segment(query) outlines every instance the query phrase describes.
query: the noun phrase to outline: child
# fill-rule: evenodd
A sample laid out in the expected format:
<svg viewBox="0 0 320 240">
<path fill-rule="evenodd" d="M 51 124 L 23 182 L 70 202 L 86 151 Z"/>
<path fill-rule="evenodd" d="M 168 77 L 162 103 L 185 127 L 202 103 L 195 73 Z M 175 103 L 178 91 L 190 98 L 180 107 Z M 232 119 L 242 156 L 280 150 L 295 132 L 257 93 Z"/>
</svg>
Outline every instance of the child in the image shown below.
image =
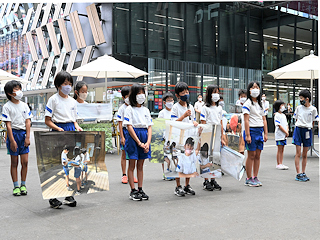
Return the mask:
<svg viewBox="0 0 320 240">
<path fill-rule="evenodd" d="M 162 98 L 163 101 L 162 101 L 165 106 L 165 108 L 160 111 L 158 117 L 158 118 L 171 119 L 171 110 L 173 106 L 174 102 L 174 97 L 172 93 L 170 92 L 168 92 L 164 94 Z M 170 177 L 165 177 L 164 170 L 164 163 L 162 163 L 163 177 L 164 180 L 174 180 L 174 178 Z M 166 155 L 164 157 L 164 162 L 165 160 L 168 164 L 168 169 L 170 165 L 170 161 Z M 170 143 L 169 144 L 170 146 Z"/>
<path fill-rule="evenodd" d="M 129 198 L 136 201 L 139 200 L 147 200 L 149 199 L 148 195 L 144 193 L 142 189 L 143 181 L 143 168 L 144 160 L 151 157 L 151 149 L 150 147 L 152 130 L 151 126 L 153 125 L 152 119 L 149 110 L 145 107 L 143 105 L 146 99 L 144 87 L 139 84 L 134 84 L 131 88 L 129 97 L 130 105 L 126 108 L 124 116 L 124 120 L 123 124 L 127 129 L 128 131 L 126 135 L 125 150 L 128 156 L 129 162 L 128 173 L 128 177 L 131 190 Z M 135 189 L 133 175 L 136 164 L 137 166 L 138 190 Z"/>
<path fill-rule="evenodd" d="M 53 130 L 51 131 L 82 131 L 77 122 L 76 123 L 77 111 L 77 104 L 75 100 L 68 95 L 72 88 L 73 84 L 73 80 L 71 75 L 67 72 L 61 71 L 56 76 L 54 80 L 54 84 L 58 92 L 50 97 L 45 108 L 45 124 Z M 65 198 L 64 203 L 72 207 L 76 206 L 76 202 L 73 197 L 74 196 L 70 196 Z M 54 208 L 59 208 L 62 204 L 58 199 L 54 198 L 49 200 L 50 206 Z"/>
<path fill-rule="evenodd" d="M 191 178 L 189 177 L 195 177 L 200 175 L 196 171 L 196 166 L 198 150 L 194 151 L 193 150 L 194 146 L 194 142 L 193 138 L 189 137 L 190 138 L 187 138 L 184 146 L 185 152 L 185 154 L 181 155 L 179 158 L 178 164 L 176 170 L 179 174 L 179 177 L 185 177 L 189 179 Z M 196 195 L 195 194 L 194 190 L 188 194 Z"/>
<path fill-rule="evenodd" d="M 199 124 L 196 122 L 195 113 L 193 106 L 189 103 L 189 90 L 188 85 L 184 82 L 178 82 L 175 87 L 175 94 L 178 100 L 178 102 L 173 106 L 172 111 L 171 120 L 180 121 L 189 123 L 193 123 L 195 127 Z M 189 186 L 190 178 L 186 176 L 185 182 L 185 186 L 183 190 L 180 184 L 180 178 L 176 178 L 176 187 L 174 193 L 178 196 L 185 196 L 185 193 L 194 195 L 195 193 L 192 189 L 190 185 Z"/>
<path fill-rule="evenodd" d="M 206 124 L 221 125 L 221 145 L 225 145 L 223 130 L 222 115 L 223 115 L 222 110 L 222 109 L 219 105 L 220 96 L 219 94 L 219 90 L 218 86 L 214 85 L 209 85 L 206 90 L 206 103 L 201 112 L 200 119 L 202 124 Z M 208 183 L 208 178 L 205 178 L 205 180 L 203 184 L 203 187 L 208 190 L 212 188 L 215 190 L 220 190 L 222 189 L 220 185 L 218 184 L 214 178 L 211 178 L 211 182 L 210 183 L 212 187 L 210 187 Z"/>
<path fill-rule="evenodd" d="M 293 117 L 296 119 L 295 127 L 293 135 L 293 142 L 296 146 L 295 165 L 297 174 L 295 180 L 304 182 L 310 180 L 305 173 L 306 166 L 307 162 L 307 154 L 308 148 L 312 146 L 312 130 L 314 121 L 319 121 L 319 117 L 316 108 L 310 104 L 311 98 L 311 94 L 309 90 L 305 89 L 305 90 L 300 91 L 299 96 L 301 105 L 299 105 L 296 109 Z M 300 164 L 301 148 L 301 144 L 303 144 L 302 163 L 302 171 L 300 171 Z"/>
<path fill-rule="evenodd" d="M 204 105 L 203 99 L 201 94 L 198 95 L 198 100 L 195 104 L 194 107 L 196 114 L 196 120 L 199 124 L 200 120 L 200 116 L 201 110 Z"/>
<path fill-rule="evenodd" d="M 22 88 L 20 82 L 13 80 L 8 82 L 7 82 L 4 88 L 5 93 L 9 101 L 3 106 L 2 113 L 2 120 L 6 123 L 7 131 L 7 136 L 6 143 L 8 151 L 11 157 L 11 175 L 14 187 L 13 192 L 13 196 L 27 195 L 26 183 L 26 179 L 28 166 L 28 157 L 30 141 L 30 124 L 31 112 L 27 104 L 19 100 L 23 97 Z M 20 188 L 18 182 L 18 157 L 20 154 L 21 170 L 21 183 Z"/>
<path fill-rule="evenodd" d="M 86 100 L 88 92 L 88 85 L 83 81 L 78 81 L 76 85 L 74 91 L 74 98 L 78 103 L 83 104 L 89 104 L 84 100 Z"/>
<path fill-rule="evenodd" d="M 166 145 L 165 145 L 163 149 L 164 151 L 164 160 L 167 164 L 167 171 L 171 171 L 170 168 L 170 158 L 169 160 L 168 156 L 170 153 L 170 141 L 168 141 Z M 162 163 L 163 175 L 163 180 L 173 180 L 171 177 L 170 179 L 165 177 L 164 172 L 164 163 Z"/>
<path fill-rule="evenodd" d="M 275 137 L 277 148 L 278 148 L 277 153 L 277 164 L 276 168 L 280 170 L 286 170 L 289 168 L 288 167 L 282 164 L 283 160 L 283 158 L 284 146 L 288 144 L 287 143 L 286 139 L 289 135 L 288 130 L 288 125 L 287 121 L 286 116 L 283 112 L 286 108 L 285 107 L 285 103 L 281 100 L 277 100 L 273 105 L 273 107 L 276 113 L 275 114 L 274 120 L 275 124 Z"/>
<path fill-rule="evenodd" d="M 245 102 L 247 99 L 247 91 L 244 89 L 240 89 L 238 93 L 238 97 L 240 98 L 236 101 L 236 106 L 238 106 L 242 107 Z"/>
<path fill-rule="evenodd" d="M 267 141 L 268 137 L 267 136 L 268 132 L 267 127 L 266 116 L 266 112 L 263 108 L 261 101 L 260 87 L 258 82 L 250 82 L 247 88 L 248 97 L 247 101 L 243 105 L 242 109 L 244 116 L 244 120 L 245 130 L 243 134 L 243 137 L 245 141 L 245 146 L 248 152 L 248 156 L 246 162 L 246 169 L 247 177 L 245 183 L 246 186 L 255 187 L 262 186 L 262 184 L 257 177 L 259 169 L 260 163 L 260 156 L 263 149 L 263 143 Z"/>
<path fill-rule="evenodd" d="M 75 157 L 74 162 L 72 162 L 72 166 L 74 167 L 74 176 L 76 179 L 76 181 L 77 189 L 75 194 L 78 195 L 82 194 L 80 192 L 81 182 L 80 178 L 81 172 L 81 158 L 80 154 L 81 154 L 80 148 L 76 146 L 74 149 Z"/>
<path fill-rule="evenodd" d="M 119 127 L 120 137 L 121 160 L 122 177 L 121 181 L 124 185 L 128 183 L 128 178 L 126 174 L 126 153 L 124 149 L 125 143 L 126 140 L 125 135 L 127 135 L 127 128 L 123 126 L 124 114 L 125 111 L 128 105 L 129 106 L 130 105 L 129 98 L 130 87 L 128 86 L 124 86 L 121 90 L 122 99 L 124 100 L 124 104 L 121 105 L 118 111 L 117 118 L 118 123 Z M 134 182 L 137 183 L 138 181 L 134 176 Z"/>
<path fill-rule="evenodd" d="M 86 165 L 90 162 L 90 158 L 89 155 L 87 151 L 88 150 L 84 148 L 82 149 L 81 150 L 81 156 L 80 154 L 82 161 L 82 169 L 81 176 L 82 184 L 81 184 L 82 186 L 87 184 L 88 178 L 88 165 Z M 83 173 L 85 173 L 85 179 L 86 179 L 84 182 L 83 177 Z"/>
<path fill-rule="evenodd" d="M 199 160 L 201 172 L 201 174 L 210 172 L 210 168 L 213 164 L 209 161 L 208 153 L 209 147 L 207 143 L 204 143 L 200 150 Z M 203 188 L 204 190 L 213 191 L 214 189 L 214 185 L 210 184 L 212 183 L 208 181 L 208 179 L 207 178 L 203 184 Z"/>
<path fill-rule="evenodd" d="M 72 191 L 72 189 L 69 185 L 69 171 L 68 164 L 69 160 L 67 156 L 68 152 L 69 154 L 70 148 L 68 145 L 65 145 L 63 148 L 61 155 L 61 162 L 63 166 L 63 169 L 66 175 L 66 186 L 68 191 Z"/>
</svg>

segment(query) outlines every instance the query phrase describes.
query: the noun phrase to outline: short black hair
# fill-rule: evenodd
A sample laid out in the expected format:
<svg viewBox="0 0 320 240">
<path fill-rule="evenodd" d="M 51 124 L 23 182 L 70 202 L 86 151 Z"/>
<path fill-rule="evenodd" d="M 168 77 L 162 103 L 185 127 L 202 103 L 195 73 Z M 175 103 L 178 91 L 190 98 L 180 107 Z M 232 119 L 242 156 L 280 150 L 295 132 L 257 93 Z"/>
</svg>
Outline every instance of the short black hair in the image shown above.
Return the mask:
<svg viewBox="0 0 320 240">
<path fill-rule="evenodd" d="M 284 104 L 285 104 L 282 100 L 278 100 L 274 102 L 273 107 L 275 112 L 278 112 L 280 108 L 281 105 Z"/>
<path fill-rule="evenodd" d="M 174 99 L 174 95 L 170 92 L 166 92 L 163 96 L 162 99 L 164 103 L 168 97 L 169 99 L 170 97 Z"/>
<path fill-rule="evenodd" d="M 198 97 L 201 96 L 202 98 L 202 94 L 198 94 L 197 98 Z"/>
<path fill-rule="evenodd" d="M 186 140 L 185 145 L 191 145 L 193 148 L 194 144 L 194 139 L 192 137 L 188 137 Z"/>
<path fill-rule="evenodd" d="M 71 147 L 68 145 L 64 145 L 63 148 L 63 150 L 67 150 L 70 151 Z"/>
<path fill-rule="evenodd" d="M 239 98 L 242 94 L 246 94 L 247 96 L 247 91 L 244 89 L 240 89 L 238 93 Z"/>
<path fill-rule="evenodd" d="M 216 85 L 209 85 L 208 87 L 207 85 L 206 92 L 206 106 L 209 107 L 211 106 L 213 102 L 212 99 L 212 93 L 217 89 L 219 92 L 219 87 Z M 216 103 L 215 101 L 215 105 L 218 106 L 219 106 L 218 100 Z"/>
<path fill-rule="evenodd" d="M 129 95 L 130 91 L 130 86 L 123 86 L 121 89 L 121 93 L 122 97 L 124 97 L 128 95 Z"/>
<path fill-rule="evenodd" d="M 221 93 L 220 95 L 220 99 L 224 100 L 223 99 L 223 97 Z"/>
<path fill-rule="evenodd" d="M 84 86 L 86 86 L 88 89 L 88 84 L 87 86 L 86 82 L 82 81 L 78 81 L 75 86 L 74 89 L 74 91 L 77 91 L 79 95 L 79 90 Z M 74 99 L 77 99 L 77 95 L 78 94 L 74 93 Z"/>
<path fill-rule="evenodd" d="M 137 102 L 136 97 L 140 91 L 144 91 L 143 92 L 145 95 L 145 91 L 144 86 L 143 86 L 139 84 L 133 84 L 131 87 L 129 97 L 130 105 L 136 107 L 138 103 Z"/>
<path fill-rule="evenodd" d="M 204 143 L 200 150 L 201 151 L 205 151 L 206 153 L 209 149 L 209 147 L 207 143 Z"/>
<path fill-rule="evenodd" d="M 80 152 L 84 154 L 88 151 L 86 150 L 88 149 L 84 148 L 79 149 L 82 151 Z"/>
<path fill-rule="evenodd" d="M 187 83 L 183 82 L 178 82 L 175 86 L 175 94 L 179 95 L 179 93 L 184 91 L 185 90 L 189 90 L 188 85 Z"/>
<path fill-rule="evenodd" d="M 15 80 L 12 80 L 8 82 L 5 85 L 4 90 L 6 95 L 9 100 L 11 100 L 11 96 L 8 94 L 12 94 L 13 93 L 13 89 L 16 87 L 20 87 L 18 88 L 22 89 L 21 83 L 20 82 Z"/>
<path fill-rule="evenodd" d="M 64 80 L 68 80 L 72 85 L 73 87 L 73 79 L 71 75 L 70 74 L 70 73 L 63 71 L 59 71 L 61 72 L 58 72 L 54 80 L 54 84 L 57 90 L 58 90 L 58 88 L 66 81 Z"/>
<path fill-rule="evenodd" d="M 74 147 L 74 152 L 75 156 L 76 156 L 80 155 L 80 151 L 81 152 L 79 147 L 77 146 Z"/>
<path fill-rule="evenodd" d="M 309 102 L 311 102 L 311 94 L 309 90 L 307 89 L 303 89 L 305 90 L 301 90 L 299 93 L 299 96 L 301 96 L 305 98 L 305 99 L 308 98 L 309 98 Z"/>
<path fill-rule="evenodd" d="M 260 91 L 260 93 L 258 97 L 257 96 L 257 101 L 260 107 L 262 108 L 261 97 L 262 93 L 261 95 L 261 90 L 259 82 L 255 81 L 253 81 L 249 83 L 247 87 L 247 99 L 250 99 L 252 104 L 253 105 L 254 105 L 250 92 L 250 90 L 253 86 L 255 84 L 259 87 Z"/>
</svg>

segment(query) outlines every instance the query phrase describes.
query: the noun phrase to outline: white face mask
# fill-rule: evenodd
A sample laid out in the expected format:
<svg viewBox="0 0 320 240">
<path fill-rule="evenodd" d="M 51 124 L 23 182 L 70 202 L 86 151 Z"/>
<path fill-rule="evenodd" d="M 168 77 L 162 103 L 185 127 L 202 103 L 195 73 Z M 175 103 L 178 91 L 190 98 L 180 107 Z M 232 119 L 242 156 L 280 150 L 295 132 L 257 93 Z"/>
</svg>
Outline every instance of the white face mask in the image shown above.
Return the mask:
<svg viewBox="0 0 320 240">
<path fill-rule="evenodd" d="M 247 98 L 246 97 L 242 97 L 241 99 L 240 97 L 240 102 L 243 104 L 246 100 Z"/>
<path fill-rule="evenodd" d="M 81 100 L 85 100 L 87 97 L 87 93 L 79 93 L 79 97 Z"/>
<path fill-rule="evenodd" d="M 219 104 L 221 107 L 224 107 L 225 104 L 224 101 L 220 101 Z"/>
<path fill-rule="evenodd" d="M 138 104 L 143 104 L 145 102 L 145 98 L 146 98 L 145 94 L 139 94 L 137 95 L 136 96 L 136 100 Z"/>
<path fill-rule="evenodd" d="M 61 88 L 61 92 L 66 95 L 67 95 L 71 92 L 72 88 L 70 85 L 62 85 Z"/>
<path fill-rule="evenodd" d="M 198 101 L 201 102 L 202 100 L 202 98 L 198 98 Z"/>
<path fill-rule="evenodd" d="M 252 93 L 250 94 L 253 98 L 257 98 L 260 94 L 260 89 L 255 89 L 257 88 L 253 89 L 250 91 Z"/>
<path fill-rule="evenodd" d="M 266 97 L 262 97 L 262 100 L 266 100 Z"/>
<path fill-rule="evenodd" d="M 166 102 L 165 105 L 167 108 L 172 109 L 173 105 L 173 102 Z"/>
<path fill-rule="evenodd" d="M 124 99 L 124 102 L 128 105 L 130 105 L 129 97 L 128 97 Z"/>
<path fill-rule="evenodd" d="M 23 92 L 20 90 L 19 90 L 15 92 L 16 94 L 17 95 L 13 97 L 17 100 L 20 100 L 23 96 Z"/>
<path fill-rule="evenodd" d="M 220 95 L 217 93 L 213 93 L 212 96 L 212 101 L 215 102 L 219 101 L 220 99 Z"/>
<path fill-rule="evenodd" d="M 285 106 L 281 106 L 280 110 L 281 112 L 285 111 L 286 107 L 285 109 Z"/>
</svg>

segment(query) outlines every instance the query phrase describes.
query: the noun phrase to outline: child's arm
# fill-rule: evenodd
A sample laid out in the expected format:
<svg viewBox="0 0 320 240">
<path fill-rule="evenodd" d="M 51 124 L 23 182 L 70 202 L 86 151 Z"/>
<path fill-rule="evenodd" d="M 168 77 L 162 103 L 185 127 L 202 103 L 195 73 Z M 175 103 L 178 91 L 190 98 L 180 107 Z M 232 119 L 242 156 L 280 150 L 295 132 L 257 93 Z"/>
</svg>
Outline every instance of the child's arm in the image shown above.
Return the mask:
<svg viewBox="0 0 320 240">
<path fill-rule="evenodd" d="M 127 125 L 127 128 L 130 135 L 133 139 L 138 145 L 139 147 L 144 148 L 144 142 L 143 144 L 137 136 L 132 126 L 133 125 Z"/>
<path fill-rule="evenodd" d="M 200 168 L 203 169 L 209 167 L 211 167 L 213 164 L 210 162 L 205 165 L 200 165 Z"/>
<path fill-rule="evenodd" d="M 267 123 L 266 116 L 267 115 L 263 116 L 263 121 L 264 125 L 263 130 L 264 128 L 264 142 L 267 142 L 268 138 L 268 134 Z"/>
<path fill-rule="evenodd" d="M 285 128 L 280 125 L 278 125 L 280 130 L 286 134 L 286 137 L 290 136 L 289 135 L 288 130 L 287 131 L 284 129 Z M 288 129 L 288 127 L 286 128 Z"/>
<path fill-rule="evenodd" d="M 15 140 L 14 139 L 12 131 L 11 122 L 7 121 L 4 123 L 6 123 L 7 131 L 7 137 L 9 138 L 10 142 L 10 149 L 14 152 L 18 151 L 17 150 L 17 144 Z"/>
<path fill-rule="evenodd" d="M 195 172 L 191 174 L 185 174 L 181 172 L 179 172 L 179 176 L 180 178 L 184 177 L 187 178 L 199 176 L 200 175 L 196 172 Z"/>
<path fill-rule="evenodd" d="M 175 121 L 183 121 L 184 118 L 191 116 L 191 109 L 188 109 L 183 115 L 176 119 L 178 120 Z"/>
<path fill-rule="evenodd" d="M 223 129 L 223 122 L 221 119 L 221 144 L 222 146 L 226 145 L 225 143 L 224 136 L 223 132 L 224 134 Z"/>
<path fill-rule="evenodd" d="M 246 139 L 245 139 L 249 145 L 250 143 L 251 145 L 251 139 L 249 125 L 249 114 L 245 113 L 244 115 L 245 131 Z"/>
<path fill-rule="evenodd" d="M 147 141 L 144 145 L 144 152 L 147 153 L 149 152 L 151 141 L 152 131 L 152 127 L 150 126 L 152 125 L 148 126 L 148 137 Z"/>
<path fill-rule="evenodd" d="M 30 119 L 26 119 L 25 123 L 26 127 L 26 135 L 25 139 L 24 146 L 27 147 L 30 145 L 30 127 L 31 123 Z"/>
<path fill-rule="evenodd" d="M 119 130 L 120 134 L 121 143 L 124 147 L 125 143 L 125 139 L 123 131 L 122 122 L 123 121 L 118 121 L 119 126 Z"/>
<path fill-rule="evenodd" d="M 79 126 L 77 122 L 74 122 L 75 129 L 78 131 L 83 131 L 83 129 Z"/>
<path fill-rule="evenodd" d="M 64 129 L 59 127 L 52 122 L 52 118 L 48 116 L 45 116 L 45 123 L 48 127 L 57 131 L 64 131 Z"/>
</svg>

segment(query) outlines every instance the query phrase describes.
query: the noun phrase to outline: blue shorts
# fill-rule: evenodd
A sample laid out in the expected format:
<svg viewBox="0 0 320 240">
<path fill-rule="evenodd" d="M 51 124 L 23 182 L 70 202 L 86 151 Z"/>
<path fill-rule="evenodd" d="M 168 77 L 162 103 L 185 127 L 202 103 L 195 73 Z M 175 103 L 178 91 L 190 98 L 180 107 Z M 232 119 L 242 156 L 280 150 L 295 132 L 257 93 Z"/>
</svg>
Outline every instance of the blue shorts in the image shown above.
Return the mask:
<svg viewBox="0 0 320 240">
<path fill-rule="evenodd" d="M 26 147 L 24 146 L 25 142 L 26 132 L 27 131 L 23 130 L 12 129 L 13 136 L 15 141 L 16 141 L 17 145 L 17 150 L 18 151 L 14 152 L 10 149 L 10 142 L 9 137 L 7 137 L 6 141 L 7 151 L 8 149 L 8 154 L 11 155 L 16 156 L 25 154 L 29 153 L 29 147 Z"/>
<path fill-rule="evenodd" d="M 128 135 L 128 130 L 125 128 L 123 128 L 123 133 L 126 140 L 127 133 Z M 120 150 L 124 150 L 124 146 L 120 143 Z M 120 140 L 121 142 L 121 137 Z"/>
<path fill-rule="evenodd" d="M 295 127 L 293 135 L 293 138 L 292 143 L 296 145 L 301 146 L 302 143 L 303 145 L 303 147 L 310 147 L 312 144 L 312 129 L 297 127 Z M 306 135 L 310 136 L 308 137 L 310 138 L 306 139 Z M 307 133 L 308 132 L 310 133 Z"/>
<path fill-rule="evenodd" d="M 68 166 L 63 166 L 63 169 L 67 177 L 69 174 L 69 170 Z"/>
<path fill-rule="evenodd" d="M 74 167 L 74 176 L 75 178 L 79 178 L 81 174 L 81 167 Z"/>
<path fill-rule="evenodd" d="M 87 165 L 83 165 L 82 171 L 85 172 L 89 171 L 88 170 L 88 166 Z"/>
<path fill-rule="evenodd" d="M 151 158 L 151 145 L 148 153 L 144 153 L 144 150 L 140 147 L 138 145 L 133 139 L 130 135 L 131 134 L 127 133 L 125 146 L 125 150 L 128 158 L 126 159 L 132 159 L 139 160 L 144 159 Z M 133 128 L 137 136 L 142 143 L 146 143 L 148 138 L 148 130 L 145 128 Z"/>
<path fill-rule="evenodd" d="M 54 124 L 63 129 L 65 130 L 63 131 L 75 131 L 75 129 L 74 122 L 70 122 L 68 123 L 54 123 Z M 52 129 L 52 131 L 58 131 L 53 129 Z"/>
<path fill-rule="evenodd" d="M 282 140 L 276 141 L 276 145 L 279 146 L 283 146 L 287 145 L 287 140 L 285 139 L 286 140 Z"/>
<path fill-rule="evenodd" d="M 243 133 L 243 138 L 245 142 L 245 146 L 247 151 L 254 151 L 258 149 L 261 150 L 263 150 L 263 146 L 264 142 L 263 135 L 264 130 L 263 127 L 250 127 L 251 144 L 248 144 L 245 139 L 246 139 L 245 130 Z"/>
</svg>

